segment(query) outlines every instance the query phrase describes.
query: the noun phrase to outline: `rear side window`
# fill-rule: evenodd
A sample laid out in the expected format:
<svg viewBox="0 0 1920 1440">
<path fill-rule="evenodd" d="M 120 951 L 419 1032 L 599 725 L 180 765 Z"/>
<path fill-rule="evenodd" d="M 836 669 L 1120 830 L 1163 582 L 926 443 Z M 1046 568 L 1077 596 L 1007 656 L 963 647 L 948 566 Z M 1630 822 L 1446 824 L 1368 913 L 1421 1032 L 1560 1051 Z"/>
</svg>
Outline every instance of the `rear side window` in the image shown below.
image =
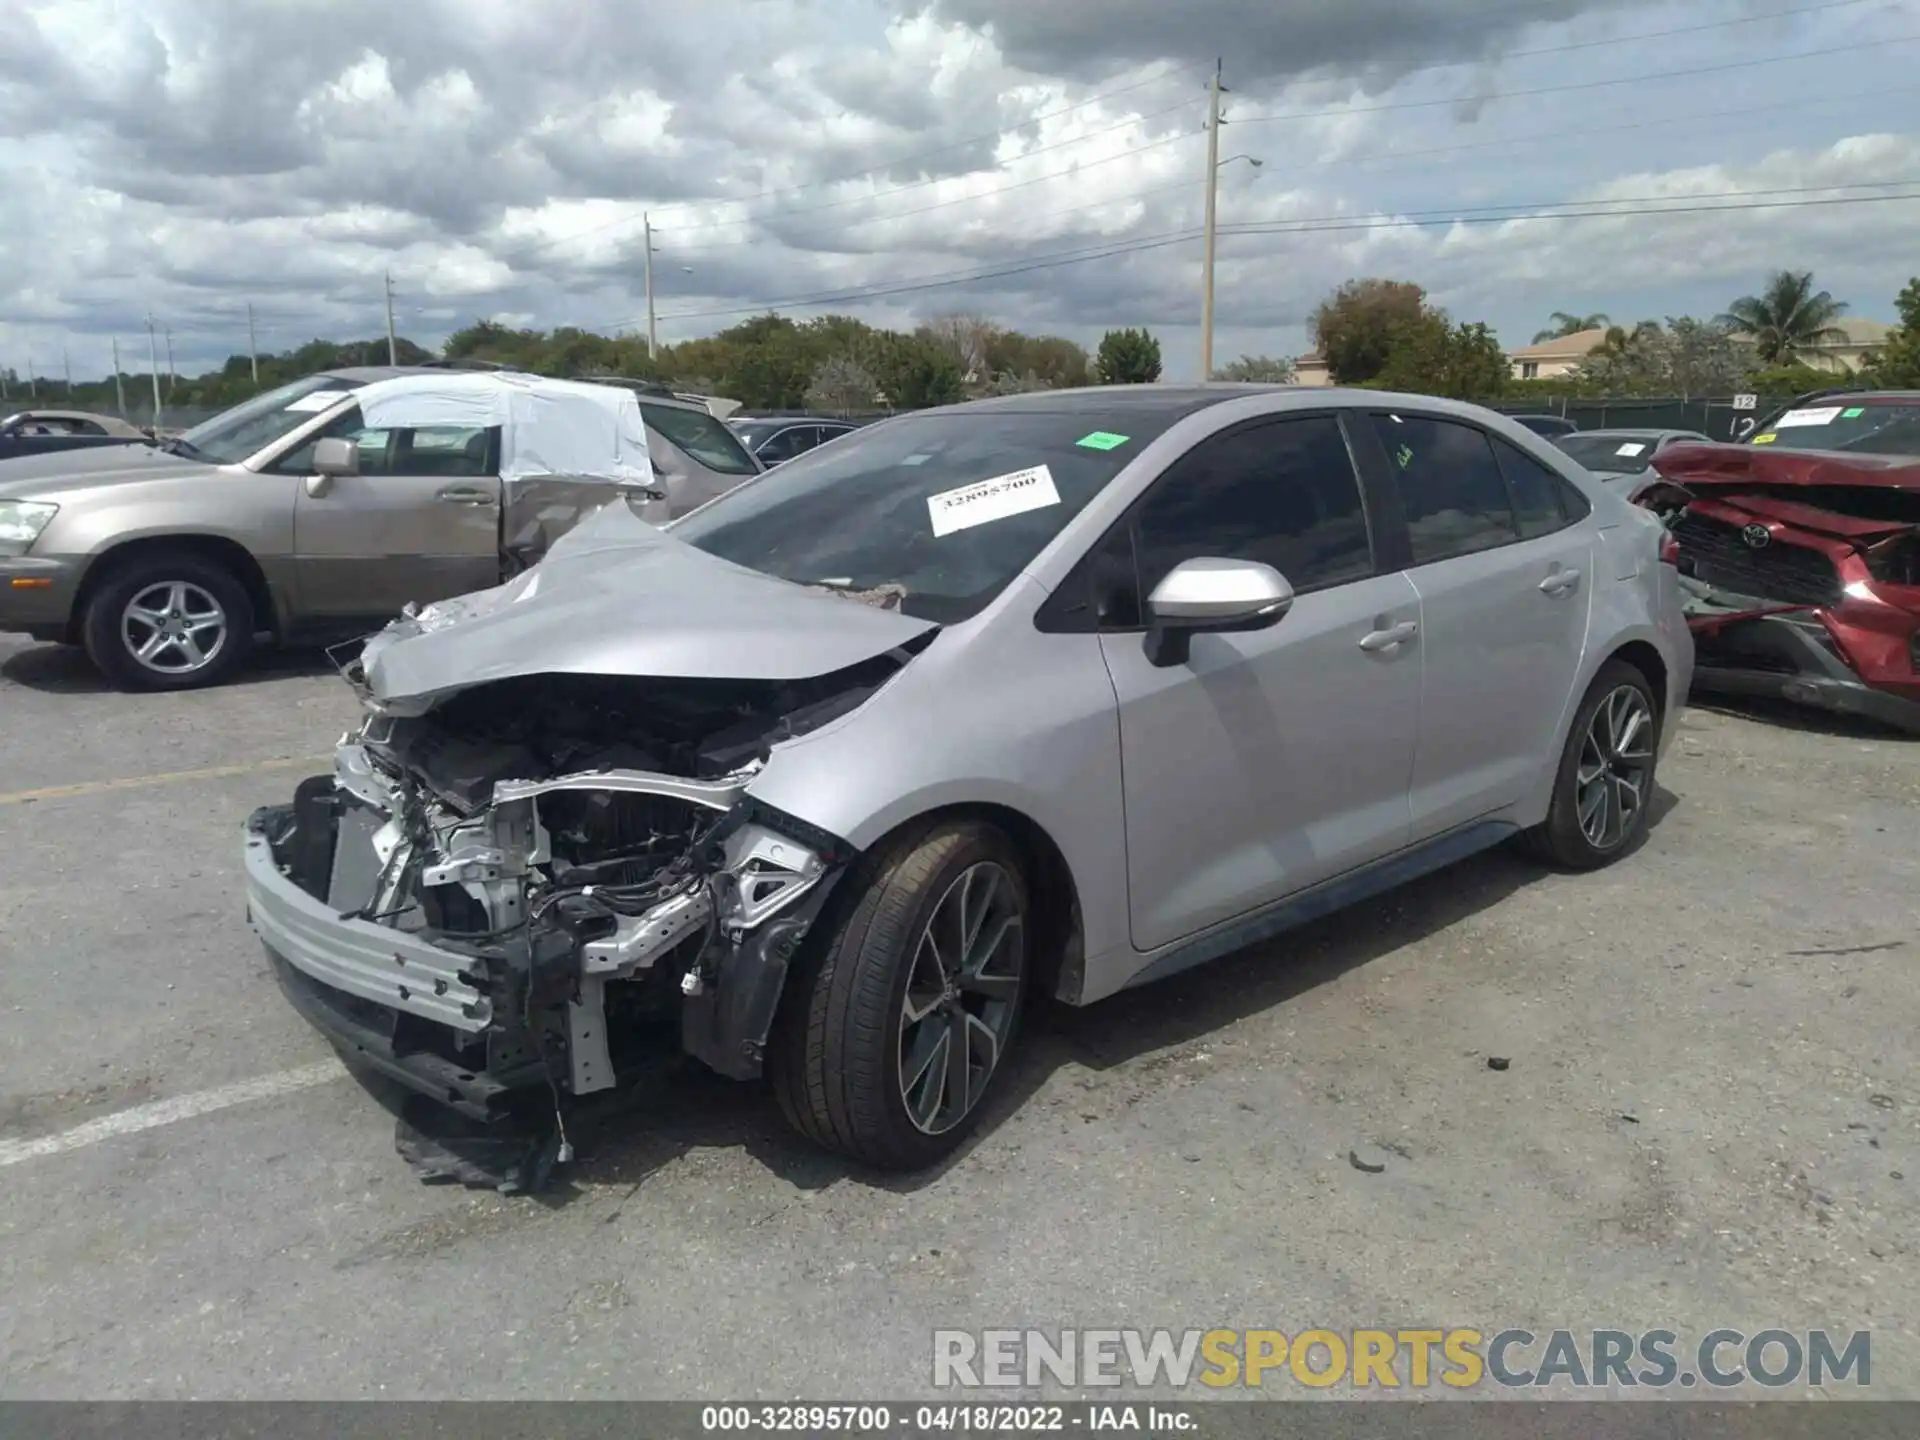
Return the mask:
<svg viewBox="0 0 1920 1440">
<path fill-rule="evenodd" d="M 1413 564 L 1424 564 L 1499 547 L 1519 539 L 1512 502 L 1486 433 L 1471 426 L 1427 417 L 1385 414 L 1372 417 L 1397 484 L 1411 545 Z"/>
<path fill-rule="evenodd" d="M 1373 574 L 1372 550 L 1358 480 L 1337 419 L 1328 416 L 1269 422 L 1210 438 L 1176 462 L 1155 485 L 1136 514 L 1136 541 L 1142 594 L 1148 594 L 1176 564 L 1201 556 L 1251 560 L 1271 565 L 1301 594 Z"/>
<path fill-rule="evenodd" d="M 757 473 L 755 464 L 732 432 L 718 420 L 704 411 L 642 402 L 640 407 L 645 421 L 669 441 L 710 470 L 726 475 L 748 475 Z"/>
<path fill-rule="evenodd" d="M 1532 538 L 1554 532 L 1585 516 L 1589 508 L 1584 496 L 1544 464 L 1498 436 L 1491 436 L 1491 442 L 1501 471 L 1509 486 L 1515 518 L 1521 538 Z"/>
</svg>

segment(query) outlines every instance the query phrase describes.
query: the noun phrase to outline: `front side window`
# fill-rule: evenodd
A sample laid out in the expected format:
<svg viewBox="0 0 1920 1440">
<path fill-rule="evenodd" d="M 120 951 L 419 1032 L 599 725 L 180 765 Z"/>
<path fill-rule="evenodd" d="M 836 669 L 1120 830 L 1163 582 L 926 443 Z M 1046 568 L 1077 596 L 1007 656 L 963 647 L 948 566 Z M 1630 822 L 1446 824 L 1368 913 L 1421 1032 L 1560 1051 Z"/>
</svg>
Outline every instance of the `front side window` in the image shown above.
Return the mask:
<svg viewBox="0 0 1920 1440">
<path fill-rule="evenodd" d="M 863 591 L 898 585 L 903 612 L 940 623 L 956 623 L 984 609 L 1142 449 L 1178 417 L 1171 413 L 1108 414 L 1076 405 L 1055 411 L 929 412 L 905 415 L 850 434 L 733 489 L 672 525 L 671 534 L 722 558 L 795 582 Z"/>
<path fill-rule="evenodd" d="M 483 428 L 455 426 L 416 427 L 403 429 L 369 429 L 359 408 L 355 405 L 271 465 L 273 473 L 306 475 L 312 472 L 314 447 L 321 438 L 348 439 L 357 449 L 361 476 L 474 477 L 492 474 L 496 467 L 493 457 L 495 431 Z"/>
<path fill-rule="evenodd" d="M 237 464 L 287 436 L 345 398 L 361 382 L 329 376 L 310 376 L 252 398 L 187 431 L 172 447 L 187 456 L 217 464 Z"/>
<path fill-rule="evenodd" d="M 1398 488 L 1415 564 L 1424 564 L 1495 548 L 1519 539 L 1512 503 L 1486 434 L 1470 425 L 1414 415 L 1383 414 L 1372 417 Z"/>
<path fill-rule="evenodd" d="M 1211 557 L 1254 561 L 1274 567 L 1300 594 L 1365 577 L 1374 569 L 1367 522 L 1357 477 L 1337 418 L 1328 416 L 1263 423 L 1211 438 L 1177 461 L 1155 485 L 1137 513 L 1136 543 L 1142 595 L 1148 595 L 1173 566 L 1192 558 Z"/>
</svg>

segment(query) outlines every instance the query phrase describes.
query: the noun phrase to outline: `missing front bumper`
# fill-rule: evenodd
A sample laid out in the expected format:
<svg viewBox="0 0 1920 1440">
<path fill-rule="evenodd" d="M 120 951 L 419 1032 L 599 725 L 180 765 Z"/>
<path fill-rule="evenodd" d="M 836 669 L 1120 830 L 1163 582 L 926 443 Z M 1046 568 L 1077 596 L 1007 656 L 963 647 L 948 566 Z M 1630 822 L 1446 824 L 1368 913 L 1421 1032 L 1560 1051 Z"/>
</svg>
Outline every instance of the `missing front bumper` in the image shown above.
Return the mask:
<svg viewBox="0 0 1920 1440">
<path fill-rule="evenodd" d="M 467 938 L 406 929 L 341 913 L 367 897 L 375 864 L 364 855 L 380 818 L 325 776 L 301 785 L 294 805 L 261 809 L 247 821 L 245 843 L 248 913 L 288 1001 L 353 1064 L 479 1121 L 492 1121 L 520 1107 L 609 1090 L 675 1045 L 730 1078 L 757 1078 L 789 962 L 832 888 L 836 840 L 772 830 L 749 806 L 720 843 L 724 861 L 703 885 L 587 941 L 531 921 L 509 933 Z M 646 983 L 650 1005 L 666 995 L 677 1012 L 634 1020 L 638 982 Z"/>
<path fill-rule="evenodd" d="M 1692 689 L 1697 694 L 1778 699 L 1830 713 L 1873 720 L 1920 735 L 1920 703 L 1869 684 L 1848 665 L 1823 624 L 1811 613 L 1797 612 L 1721 622 L 1711 614 L 1695 617 L 1712 623 L 1696 625 L 1696 660 Z"/>
</svg>

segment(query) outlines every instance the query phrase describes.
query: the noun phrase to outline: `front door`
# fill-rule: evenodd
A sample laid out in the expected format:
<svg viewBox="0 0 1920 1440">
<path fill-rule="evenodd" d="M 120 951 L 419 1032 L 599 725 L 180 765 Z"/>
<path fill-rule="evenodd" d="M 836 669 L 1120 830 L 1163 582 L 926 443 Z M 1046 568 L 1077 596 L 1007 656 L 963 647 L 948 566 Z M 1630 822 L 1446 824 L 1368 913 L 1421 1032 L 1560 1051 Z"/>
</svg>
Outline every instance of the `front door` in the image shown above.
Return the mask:
<svg viewBox="0 0 1920 1440">
<path fill-rule="evenodd" d="M 1420 670 L 1417 595 L 1403 573 L 1377 573 L 1367 515 L 1340 422 L 1330 415 L 1260 421 L 1215 436 L 1175 463 L 1144 497 L 1129 522 L 1139 597 L 1145 597 L 1174 564 L 1203 555 L 1269 563 L 1290 581 L 1298 596 L 1290 612 L 1265 631 L 1194 636 L 1189 663 L 1163 668 L 1149 665 L 1138 629 L 1107 630 L 1101 645 L 1118 698 L 1133 943 L 1150 951 L 1384 855 L 1406 844 Z"/>
<path fill-rule="evenodd" d="M 1595 540 L 1582 496 L 1517 447 L 1470 424 L 1431 416 L 1383 413 L 1372 418 L 1403 509 L 1412 562 L 1408 574 L 1419 595 L 1424 653 L 1420 730 L 1412 787 L 1412 838 L 1419 841 L 1499 810 L 1523 798 L 1556 762 L 1560 734 L 1581 664 L 1593 587 Z"/>
<path fill-rule="evenodd" d="M 360 474 L 335 478 L 316 496 L 304 482 L 297 495 L 294 530 L 295 578 L 303 615 L 314 620 L 361 619 L 395 615 L 409 602 L 428 602 L 492 586 L 501 580 L 501 483 L 497 474 L 497 434 L 485 428 L 448 426 L 372 431 L 354 408 L 329 425 L 323 435 L 351 440 L 359 450 Z M 311 473 L 311 441 L 273 466 L 305 477 Z"/>
</svg>

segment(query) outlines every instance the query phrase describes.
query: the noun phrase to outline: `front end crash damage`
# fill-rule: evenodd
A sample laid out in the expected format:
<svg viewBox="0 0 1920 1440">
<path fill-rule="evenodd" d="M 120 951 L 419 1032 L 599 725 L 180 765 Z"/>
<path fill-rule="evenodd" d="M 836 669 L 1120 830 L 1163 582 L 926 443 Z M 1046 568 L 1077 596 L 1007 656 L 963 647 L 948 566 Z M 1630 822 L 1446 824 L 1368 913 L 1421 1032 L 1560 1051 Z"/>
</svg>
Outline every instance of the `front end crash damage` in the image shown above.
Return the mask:
<svg viewBox="0 0 1920 1440">
<path fill-rule="evenodd" d="M 303 782 L 292 804 L 256 811 L 246 827 L 250 918 L 291 1001 L 358 1067 L 375 1071 L 481 1127 L 532 1117 L 560 1122 L 570 1102 L 613 1089 L 684 1051 L 727 1077 L 755 1078 L 791 959 L 852 852 L 841 840 L 755 802 L 749 789 L 773 745 L 848 713 L 884 683 L 916 645 L 817 679 L 784 683 L 536 674 L 489 683 L 448 696 L 417 716 L 373 711 L 337 748 L 334 773 Z"/>
<path fill-rule="evenodd" d="M 1836 713 L 1860 715 L 1920 733 L 1920 463 L 1877 456 L 1757 450 L 1747 446 L 1692 444 L 1670 448 L 1654 461 L 1662 477 L 1636 496 L 1636 502 L 1660 515 L 1677 544 L 1681 583 L 1696 644 L 1695 690 L 1700 693 L 1770 696 Z"/>
</svg>

